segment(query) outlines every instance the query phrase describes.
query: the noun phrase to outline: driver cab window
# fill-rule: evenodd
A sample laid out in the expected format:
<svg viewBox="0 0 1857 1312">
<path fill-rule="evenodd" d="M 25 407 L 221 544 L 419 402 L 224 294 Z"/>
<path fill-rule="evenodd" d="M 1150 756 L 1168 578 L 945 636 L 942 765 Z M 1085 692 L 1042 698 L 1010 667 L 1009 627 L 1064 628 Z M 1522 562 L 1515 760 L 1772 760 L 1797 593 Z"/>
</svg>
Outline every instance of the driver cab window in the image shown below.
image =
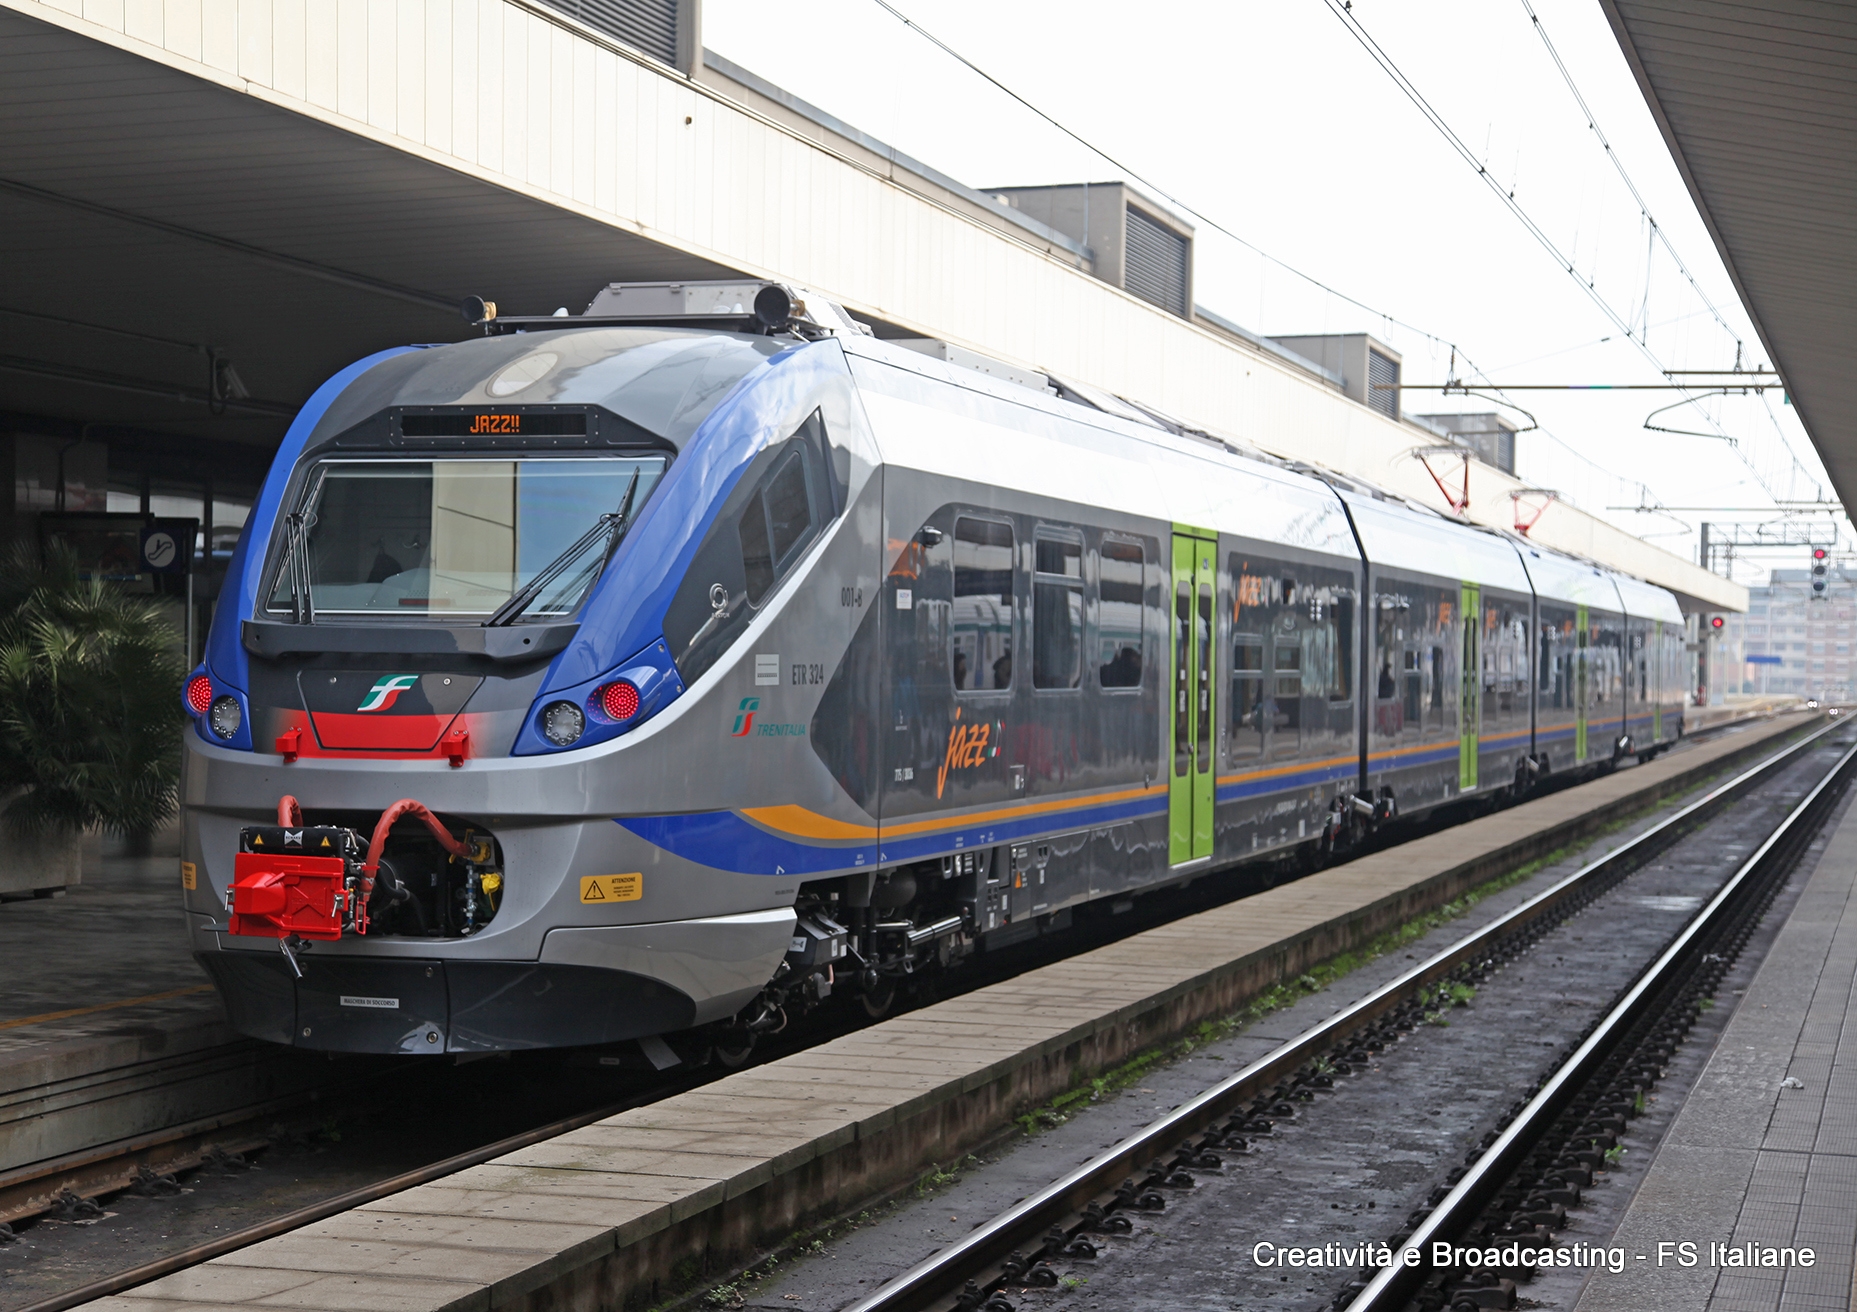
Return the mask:
<svg viewBox="0 0 1857 1312">
<path fill-rule="evenodd" d="M 747 596 L 750 604 L 757 607 L 811 538 L 816 519 L 806 476 L 806 463 L 801 449 L 796 446 L 786 451 L 743 510 L 738 527 Z"/>
</svg>

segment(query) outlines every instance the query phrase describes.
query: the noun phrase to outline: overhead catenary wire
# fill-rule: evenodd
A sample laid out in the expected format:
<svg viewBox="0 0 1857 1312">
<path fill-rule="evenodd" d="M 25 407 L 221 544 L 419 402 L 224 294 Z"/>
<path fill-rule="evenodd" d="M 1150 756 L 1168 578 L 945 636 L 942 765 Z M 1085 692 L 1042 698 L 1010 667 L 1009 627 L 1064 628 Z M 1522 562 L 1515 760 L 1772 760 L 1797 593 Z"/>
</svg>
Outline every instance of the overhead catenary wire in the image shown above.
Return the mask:
<svg viewBox="0 0 1857 1312">
<path fill-rule="evenodd" d="M 1573 99 L 1587 119 L 1587 124 L 1620 177 L 1654 235 L 1715 320 L 1734 341 L 1739 352 L 1743 345 L 1741 335 L 1730 325 L 1691 271 L 1651 211 L 1649 205 L 1609 140 L 1550 37 L 1545 26 L 1529 0 L 1519 0 Z"/>
<path fill-rule="evenodd" d="M 1463 362 L 1469 378 L 1481 380 L 1500 405 L 1529 414 L 1455 342 L 1369 304 L 1280 259 L 1255 244 L 1083 136 L 1006 84 L 887 0 L 874 0 L 877 6 L 909 30 L 1036 117 L 1180 211 L 1324 293 L 1448 350 Z M 1577 281 L 1619 331 L 1599 340 L 1608 341 L 1615 335 L 1627 337 L 1662 374 L 1670 375 L 1629 322 L 1574 270 L 1551 240 L 1484 167 L 1381 50 L 1376 58 L 1444 135 Z M 1646 509 L 1658 514 L 1657 498 L 1643 482 L 1623 478 L 1595 463 L 1549 429 L 1538 428 L 1542 434 L 1593 471 L 1623 487 L 1632 488 L 1651 504 Z M 1705 416 L 1770 497 L 1780 497 L 1738 442 L 1710 417 Z M 1815 483 L 1788 446 L 1787 450 L 1794 471 Z M 1379 49 L 1362 28 L 1355 35 L 1372 54 Z M 1660 322 L 1659 327 L 1695 317 L 1685 313 Z M 1347 23 L 1350 16 L 1329 0 L 1329 8 Z M 1709 313 L 1719 314 L 1710 302 Z"/>
<path fill-rule="evenodd" d="M 1631 323 L 1587 280 L 1579 275 L 1574 264 L 1526 209 L 1497 181 L 1469 147 L 1352 12 L 1352 0 L 1322 0 L 1331 13 L 1390 78 L 1460 158 L 1473 169 L 1499 201 L 1601 311 L 1660 373 L 1668 373 L 1654 351 L 1638 336 Z M 1731 448 L 1771 498 L 1780 499 L 1780 495 L 1736 438 L 1729 434 L 1714 417 L 1703 410 L 1704 419 Z M 1794 472 L 1809 482 L 1816 483 L 1789 445 L 1784 444 Z M 1690 399 L 1700 402 L 1706 393 Z"/>
<path fill-rule="evenodd" d="M 1327 294 L 1384 321 L 1406 329 L 1437 346 L 1448 348 L 1455 359 L 1461 359 L 1470 377 L 1480 379 L 1500 398 L 1499 403 L 1526 414 L 1528 410 L 1516 404 L 1457 343 L 1370 305 L 1281 260 L 1177 196 L 1058 120 L 905 14 L 888 0 L 873 0 L 882 10 L 966 69 L 1053 128 L 1184 213 L 1256 254 L 1262 261 L 1282 269 Z M 1597 465 L 1551 431 L 1541 427 L 1540 432 L 1596 472 L 1655 501 L 1648 486 L 1634 480 L 1625 480 Z M 1630 328 L 1619 321 L 1620 332 L 1630 336 Z"/>
<path fill-rule="evenodd" d="M 1640 211 L 1656 242 L 1661 244 L 1673 263 L 1722 330 L 1735 342 L 1737 362 L 1742 358 L 1745 344 L 1741 336 L 1727 320 L 1685 262 L 1662 224 L 1658 222 L 1648 203 L 1608 138 L 1530 0 L 1519 0 L 1541 42 L 1592 132 Z M 1790 441 L 1769 407 L 1765 408 L 1776 435 L 1797 469 L 1804 472 Z M 1641 327 L 1641 335 L 1649 330 L 1648 322 Z"/>
<path fill-rule="evenodd" d="M 1176 195 L 1078 133 L 998 79 L 886 0 L 873 0 L 876 5 L 919 36 L 1035 116 L 1180 211 L 1310 285 L 1373 316 L 1456 352 L 1479 377 L 1487 377 L 1456 343 L 1373 306 L 1276 257 Z"/>
</svg>

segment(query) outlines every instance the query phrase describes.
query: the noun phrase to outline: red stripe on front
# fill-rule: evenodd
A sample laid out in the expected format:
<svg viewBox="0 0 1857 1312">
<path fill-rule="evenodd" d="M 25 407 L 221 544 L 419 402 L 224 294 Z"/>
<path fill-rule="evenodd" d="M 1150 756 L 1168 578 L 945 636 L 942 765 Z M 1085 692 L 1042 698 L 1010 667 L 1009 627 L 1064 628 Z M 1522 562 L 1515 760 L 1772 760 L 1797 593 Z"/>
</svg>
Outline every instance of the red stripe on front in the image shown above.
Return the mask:
<svg viewBox="0 0 1857 1312">
<path fill-rule="evenodd" d="M 322 747 L 338 750 L 378 750 L 430 752 L 456 716 L 444 715 L 399 715 L 351 713 L 313 712 L 309 715 L 317 738 Z"/>
</svg>

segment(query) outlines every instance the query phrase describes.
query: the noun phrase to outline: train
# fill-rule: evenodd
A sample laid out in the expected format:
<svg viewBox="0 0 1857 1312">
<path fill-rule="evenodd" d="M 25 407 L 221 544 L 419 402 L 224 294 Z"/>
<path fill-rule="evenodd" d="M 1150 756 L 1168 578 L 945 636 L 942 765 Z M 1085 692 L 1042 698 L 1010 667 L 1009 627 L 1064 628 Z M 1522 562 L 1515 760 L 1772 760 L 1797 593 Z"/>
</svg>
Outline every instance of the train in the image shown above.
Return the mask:
<svg viewBox="0 0 1857 1312">
<path fill-rule="evenodd" d="M 608 284 L 580 315 L 498 316 L 492 302 L 466 303 L 482 334 L 451 344 L 382 350 L 330 377 L 291 423 L 231 560 L 201 663 L 187 679 L 181 871 L 191 945 L 242 1034 L 321 1052 L 480 1055 L 531 1049 L 622 1051 L 651 1064 L 744 1060 L 756 1041 L 838 993 L 876 1017 L 914 980 L 1214 872 L 1303 854 L 1320 861 L 1446 804 L 1524 797 L 1543 780 L 1661 753 L 1684 732 L 1684 620 L 1671 593 L 1509 533 L 1471 527 L 1362 482 L 1264 455 L 1098 389 L 916 340 L 881 340 L 822 296 L 775 282 Z"/>
</svg>

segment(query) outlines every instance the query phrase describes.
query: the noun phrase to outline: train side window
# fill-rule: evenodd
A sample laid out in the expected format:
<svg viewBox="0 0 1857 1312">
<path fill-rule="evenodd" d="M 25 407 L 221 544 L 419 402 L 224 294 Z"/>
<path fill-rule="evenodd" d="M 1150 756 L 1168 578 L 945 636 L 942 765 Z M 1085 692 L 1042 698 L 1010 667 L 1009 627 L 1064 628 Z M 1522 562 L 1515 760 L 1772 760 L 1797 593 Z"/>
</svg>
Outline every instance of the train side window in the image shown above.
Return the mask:
<svg viewBox="0 0 1857 1312">
<path fill-rule="evenodd" d="M 1354 624 L 1354 603 L 1352 597 L 1340 596 L 1332 602 L 1333 615 L 1332 630 L 1333 651 L 1332 672 L 1328 689 L 1328 698 L 1331 703 L 1342 704 L 1352 700 L 1354 655 L 1356 650 L 1353 636 Z"/>
<path fill-rule="evenodd" d="M 758 605 L 773 585 L 775 577 L 773 557 L 769 542 L 766 510 L 763 496 L 754 495 L 743 510 L 738 526 L 746 594 L 750 605 Z"/>
<path fill-rule="evenodd" d="M 751 623 L 755 614 L 836 515 L 842 499 L 831 469 L 832 455 L 821 414 L 816 411 L 785 440 L 760 451 L 725 498 L 667 608 L 664 633 L 684 682 L 693 682 L 722 656 Z"/>
<path fill-rule="evenodd" d="M 1301 701 L 1303 686 L 1303 643 L 1297 634 L 1278 634 L 1273 645 L 1273 684 L 1272 697 L 1275 704 L 1274 729 L 1296 731 L 1300 726 Z"/>
<path fill-rule="evenodd" d="M 1012 685 L 1013 639 L 1016 610 L 1014 592 L 1014 534 L 1010 524 L 964 517 L 957 519 L 953 536 L 954 586 L 951 618 L 952 640 L 951 669 L 954 686 L 958 691 L 1001 691 Z"/>
<path fill-rule="evenodd" d="M 1140 687 L 1143 673 L 1145 577 L 1145 553 L 1141 544 L 1107 540 L 1101 543 L 1098 586 L 1099 606 L 1098 640 L 1100 685 L 1106 689 L 1131 689 Z"/>
<path fill-rule="evenodd" d="M 775 572 L 783 571 L 809 535 L 814 522 L 803 462 L 798 451 L 793 451 L 781 462 L 770 482 L 766 498 Z"/>
<path fill-rule="evenodd" d="M 1424 677 L 1420 665 L 1421 652 L 1415 649 L 1408 648 L 1403 651 L 1404 719 L 1407 724 L 1417 727 L 1421 725 L 1423 712 Z"/>
<path fill-rule="evenodd" d="M 746 595 L 751 606 L 758 606 L 811 539 L 817 521 L 802 447 L 796 444 L 789 447 L 748 500 L 737 522 Z"/>
<path fill-rule="evenodd" d="M 1262 755 L 1265 729 L 1265 644 L 1262 635 L 1238 634 L 1233 637 L 1233 674 L 1232 678 L 1230 755 L 1233 760 L 1257 759 Z"/>
<path fill-rule="evenodd" d="M 1039 689 L 1076 689 L 1081 687 L 1083 610 L 1081 537 L 1040 534 L 1034 536 L 1033 623 L 1033 685 Z"/>
<path fill-rule="evenodd" d="M 1375 641 L 1377 666 L 1376 683 L 1376 699 L 1383 702 L 1396 700 L 1398 692 L 1395 664 L 1398 656 L 1400 612 L 1394 599 L 1390 597 L 1378 598 Z"/>
</svg>

